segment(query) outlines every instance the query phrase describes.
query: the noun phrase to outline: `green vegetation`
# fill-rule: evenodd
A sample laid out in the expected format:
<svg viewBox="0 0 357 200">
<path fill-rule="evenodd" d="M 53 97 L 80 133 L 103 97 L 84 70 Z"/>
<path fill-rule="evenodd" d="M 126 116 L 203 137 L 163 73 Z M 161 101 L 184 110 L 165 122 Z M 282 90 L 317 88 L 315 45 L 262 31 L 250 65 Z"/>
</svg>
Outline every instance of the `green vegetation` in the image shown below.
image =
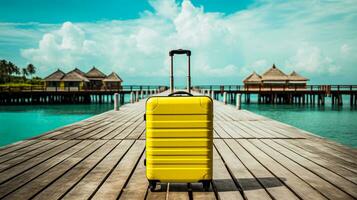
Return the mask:
<svg viewBox="0 0 357 200">
<path fill-rule="evenodd" d="M 41 84 L 37 84 L 21 83 L 6 83 L 4 84 L 0 84 L 0 87 L 22 87 L 37 86 L 41 86 Z"/>
<path fill-rule="evenodd" d="M 10 61 L 2 60 L 0 60 L 0 86 L 4 86 L 19 87 L 35 85 L 42 85 L 42 79 L 38 77 L 33 77 L 33 76 L 36 72 L 36 68 L 33 64 L 29 64 L 25 67 L 24 68 L 20 68 Z M 26 77 L 30 76 L 31 78 L 29 79 Z"/>
</svg>

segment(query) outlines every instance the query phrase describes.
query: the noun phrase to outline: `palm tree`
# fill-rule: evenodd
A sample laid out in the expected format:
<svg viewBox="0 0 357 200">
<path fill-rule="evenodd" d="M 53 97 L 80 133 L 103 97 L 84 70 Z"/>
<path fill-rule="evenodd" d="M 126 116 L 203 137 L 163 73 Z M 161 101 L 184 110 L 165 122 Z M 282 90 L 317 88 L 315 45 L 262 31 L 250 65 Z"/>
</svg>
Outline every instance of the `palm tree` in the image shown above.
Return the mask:
<svg viewBox="0 0 357 200">
<path fill-rule="evenodd" d="M 22 68 L 22 73 L 24 81 L 26 78 L 27 75 L 28 77 L 28 72 L 26 68 Z"/>
<path fill-rule="evenodd" d="M 13 80 L 10 80 L 14 77 L 12 76 L 15 72 L 16 75 L 20 74 L 19 68 L 13 63 L 12 62 L 8 62 L 7 67 L 8 76 L 9 80 L 7 80 L 11 82 Z"/>
<path fill-rule="evenodd" d="M 27 71 L 30 76 L 31 74 L 31 85 L 32 83 L 32 75 L 36 73 L 36 67 L 32 64 L 31 63 L 27 65 Z"/>
<path fill-rule="evenodd" d="M 0 82 L 5 82 L 5 78 L 8 74 L 7 64 L 8 65 L 6 60 L 0 60 Z"/>
<path fill-rule="evenodd" d="M 31 77 L 32 79 L 32 75 L 36 73 L 36 67 L 32 64 L 28 64 L 27 67 L 27 71 L 29 75 L 30 73 Z"/>
<path fill-rule="evenodd" d="M 11 62 L 8 62 L 7 68 L 8 66 L 8 71 L 9 75 L 12 75 L 15 71 L 16 65 Z"/>
<path fill-rule="evenodd" d="M 14 72 L 16 75 L 20 75 L 21 74 L 20 69 L 19 67 L 15 65 L 14 68 Z"/>
</svg>

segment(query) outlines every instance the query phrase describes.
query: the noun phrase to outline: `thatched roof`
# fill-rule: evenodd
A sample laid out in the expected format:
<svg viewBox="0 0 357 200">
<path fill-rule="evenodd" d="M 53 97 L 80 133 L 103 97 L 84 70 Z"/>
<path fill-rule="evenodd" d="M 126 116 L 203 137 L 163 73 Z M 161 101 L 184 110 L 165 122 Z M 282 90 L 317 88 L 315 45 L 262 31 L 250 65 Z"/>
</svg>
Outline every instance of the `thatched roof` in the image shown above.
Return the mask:
<svg viewBox="0 0 357 200">
<path fill-rule="evenodd" d="M 77 68 L 71 71 L 66 74 L 65 75 L 62 79 L 62 81 L 66 81 L 79 82 L 83 81 L 88 82 L 90 81 L 85 77 L 85 74 L 78 69 Z"/>
<path fill-rule="evenodd" d="M 268 70 L 260 77 L 262 77 L 262 81 L 284 81 L 288 80 L 288 76 L 276 67 L 274 63 L 273 66 Z"/>
<path fill-rule="evenodd" d="M 54 72 L 45 78 L 45 81 L 61 81 L 61 80 L 65 75 L 66 74 L 62 71 L 58 69 L 58 70 Z"/>
<path fill-rule="evenodd" d="M 86 74 L 84 72 L 77 68 L 76 68 L 72 71 L 76 72 L 81 75 L 85 77 L 86 77 Z"/>
<path fill-rule="evenodd" d="M 255 72 L 254 72 L 242 81 L 245 83 L 256 83 L 260 84 L 261 83 L 261 79 L 262 79 L 260 75 Z"/>
<path fill-rule="evenodd" d="M 111 73 L 111 74 L 106 77 L 103 81 L 108 82 L 123 82 L 123 80 L 114 72 Z"/>
<path fill-rule="evenodd" d="M 288 78 L 289 80 L 294 81 L 307 81 L 310 80 L 300 75 L 294 71 L 288 76 Z"/>
<path fill-rule="evenodd" d="M 94 67 L 86 73 L 86 77 L 90 80 L 101 80 L 107 77 L 106 76 L 103 72 L 102 72 L 96 68 Z"/>
</svg>

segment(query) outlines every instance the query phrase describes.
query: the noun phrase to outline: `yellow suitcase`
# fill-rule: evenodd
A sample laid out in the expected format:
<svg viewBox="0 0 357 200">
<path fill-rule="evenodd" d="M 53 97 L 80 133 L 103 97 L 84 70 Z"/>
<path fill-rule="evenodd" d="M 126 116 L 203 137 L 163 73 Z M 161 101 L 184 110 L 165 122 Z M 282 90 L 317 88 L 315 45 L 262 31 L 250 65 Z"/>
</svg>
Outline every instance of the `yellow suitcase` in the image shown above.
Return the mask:
<svg viewBox="0 0 357 200">
<path fill-rule="evenodd" d="M 146 158 L 145 162 L 146 166 L 146 175 L 149 181 L 150 189 L 155 190 L 156 182 L 183 182 L 187 183 L 194 182 L 202 182 L 205 190 L 208 190 L 212 179 L 212 163 L 213 159 L 212 155 L 213 141 L 213 102 L 211 98 L 207 96 L 193 96 L 188 92 L 181 91 L 172 93 L 168 96 L 157 96 L 151 97 L 147 100 L 146 105 Z M 173 87 L 173 80 L 171 80 L 171 92 Z M 188 84 L 188 91 L 190 91 L 190 84 Z M 188 51 L 186 50 L 174 50 L 177 51 Z"/>
</svg>

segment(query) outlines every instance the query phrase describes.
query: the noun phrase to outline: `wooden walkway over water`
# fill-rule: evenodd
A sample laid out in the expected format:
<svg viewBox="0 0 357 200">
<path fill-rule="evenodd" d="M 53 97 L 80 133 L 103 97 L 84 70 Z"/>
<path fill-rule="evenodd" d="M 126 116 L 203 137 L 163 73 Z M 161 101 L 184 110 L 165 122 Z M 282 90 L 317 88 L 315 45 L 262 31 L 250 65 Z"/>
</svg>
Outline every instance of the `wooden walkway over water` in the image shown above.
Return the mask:
<svg viewBox="0 0 357 200">
<path fill-rule="evenodd" d="M 162 184 L 156 192 L 149 192 L 143 163 L 145 147 L 145 123 L 143 119 L 145 100 L 134 104 L 128 104 L 121 107 L 119 112 L 110 111 L 85 120 L 47 133 L 35 138 L 23 141 L 0 149 L 0 199 L 86 199 L 90 198 L 99 199 L 234 199 L 357 199 L 357 150 L 343 146 L 315 136 L 296 128 L 244 110 L 239 110 L 215 101 L 214 146 L 214 181 L 210 192 L 203 192 L 202 184 Z"/>
</svg>

